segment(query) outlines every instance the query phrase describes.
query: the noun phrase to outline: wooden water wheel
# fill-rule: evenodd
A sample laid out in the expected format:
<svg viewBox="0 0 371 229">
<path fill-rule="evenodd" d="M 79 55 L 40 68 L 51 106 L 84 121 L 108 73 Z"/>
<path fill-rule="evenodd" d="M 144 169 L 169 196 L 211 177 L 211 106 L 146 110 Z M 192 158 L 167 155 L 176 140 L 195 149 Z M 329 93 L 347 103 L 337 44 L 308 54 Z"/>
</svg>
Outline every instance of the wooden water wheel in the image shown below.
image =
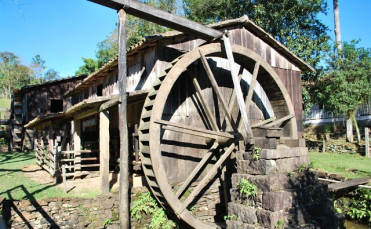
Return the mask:
<svg viewBox="0 0 371 229">
<path fill-rule="evenodd" d="M 140 143 L 142 166 L 148 183 L 158 201 L 165 209 L 170 210 L 180 218 L 194 228 L 214 228 L 218 225 L 205 222 L 193 215 L 190 207 L 204 194 L 209 182 L 218 178 L 225 183 L 225 175 L 231 174 L 225 171 L 228 158 L 238 150 L 246 150 L 238 146 L 254 145 L 254 140 L 262 139 L 266 137 L 261 130 L 268 130 L 274 127 L 279 133 L 278 138 L 297 138 L 297 129 L 293 106 L 286 90 L 283 84 L 271 66 L 258 55 L 251 50 L 235 45 L 231 46 L 235 65 L 230 67 L 224 46 L 220 43 L 210 43 L 185 54 L 174 60 L 157 79 L 147 97 L 142 111 L 140 127 Z M 238 88 L 235 87 L 231 75 L 232 68 L 238 73 Z M 238 96 L 244 99 L 244 107 L 245 111 L 241 112 L 237 100 Z M 219 198 L 223 201 L 228 198 L 228 185 L 225 185 L 224 194 Z M 248 120 L 243 121 L 243 113 L 247 114 Z"/>
</svg>

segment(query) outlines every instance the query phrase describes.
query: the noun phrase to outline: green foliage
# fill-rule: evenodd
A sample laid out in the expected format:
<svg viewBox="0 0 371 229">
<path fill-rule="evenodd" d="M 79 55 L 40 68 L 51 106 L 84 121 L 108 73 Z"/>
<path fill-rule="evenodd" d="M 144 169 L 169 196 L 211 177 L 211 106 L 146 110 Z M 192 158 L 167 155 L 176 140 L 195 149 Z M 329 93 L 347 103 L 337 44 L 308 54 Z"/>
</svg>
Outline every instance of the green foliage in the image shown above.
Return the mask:
<svg viewBox="0 0 371 229">
<path fill-rule="evenodd" d="M 75 191 L 73 190 L 66 194 L 61 187 L 56 186 L 52 183 L 42 184 L 35 182 L 29 178 L 25 177 L 24 173 L 22 172 L 22 168 L 27 165 L 36 164 L 35 159 L 35 154 L 32 150 L 28 152 L 4 153 L 0 155 L 0 195 L 1 195 L 8 199 L 15 199 L 13 200 L 26 199 L 32 200 L 43 199 L 53 197 L 93 197 L 99 194 L 98 190 L 93 189 Z"/>
<path fill-rule="evenodd" d="M 254 147 L 253 150 L 253 160 L 257 161 L 258 159 L 259 161 L 260 155 L 260 151 L 263 150 L 259 147 Z"/>
<path fill-rule="evenodd" d="M 247 179 L 243 178 L 242 178 L 240 182 L 237 184 L 237 188 L 240 195 L 245 198 L 250 199 L 257 196 L 257 186 L 250 183 Z"/>
<path fill-rule="evenodd" d="M 335 200 L 333 204 L 334 208 L 337 213 L 343 213 L 342 209 L 337 205 L 337 201 Z"/>
<path fill-rule="evenodd" d="M 284 226 L 285 224 L 283 219 L 278 220 L 275 224 L 274 227 L 275 228 L 284 228 Z"/>
<path fill-rule="evenodd" d="M 296 170 L 300 173 L 303 173 L 306 169 L 307 171 L 307 168 L 305 164 L 306 163 L 302 163 L 302 165 Z"/>
<path fill-rule="evenodd" d="M 85 74 L 89 74 L 94 72 L 101 68 L 104 64 L 117 57 L 118 53 L 118 28 L 115 28 L 106 38 L 105 40 L 97 44 L 96 59 L 88 58 L 83 57 L 84 65 L 80 66 L 78 70 L 76 71 L 76 75 Z M 145 37 L 167 31 L 168 29 L 162 26 L 155 23 L 150 22 L 146 20 L 135 17 L 131 15 L 127 15 L 127 28 L 126 33 L 127 45 L 127 49 L 141 41 Z M 139 1 L 160 9 L 170 12 L 176 12 L 176 0 L 141 0 Z"/>
<path fill-rule="evenodd" d="M 168 219 L 166 214 L 164 210 L 160 207 L 158 207 L 156 200 L 153 198 L 151 193 L 149 192 L 142 192 L 138 199 L 135 200 L 132 205 L 130 210 L 131 216 L 132 217 L 134 217 L 139 223 L 142 219 L 142 214 L 151 215 L 152 215 L 152 220 L 150 226 L 149 224 L 149 228 L 153 229 L 168 228 L 172 228 L 176 227 L 176 225 L 174 221 Z"/>
<path fill-rule="evenodd" d="M 356 47 L 359 42 L 354 40 L 349 43 L 345 42 L 343 44 L 343 49 L 339 51 L 338 50 L 335 44 L 332 52 L 328 54 L 327 63 L 328 67 L 323 75 L 318 81 L 316 85 L 316 95 L 317 99 L 320 103 L 324 104 L 327 110 L 331 111 L 335 114 L 344 114 L 346 118 L 349 118 L 355 120 L 356 111 L 366 102 L 368 102 L 371 96 L 371 49 L 360 48 Z M 357 124 L 355 121 L 354 124 L 357 129 Z"/>
<path fill-rule="evenodd" d="M 13 53 L 9 52 L 0 52 L 0 93 L 1 98 L 10 99 L 13 89 L 18 89 L 30 83 L 31 76 L 32 70 L 26 66 L 24 66 L 18 56 Z"/>
<path fill-rule="evenodd" d="M 107 227 L 107 226 L 112 224 L 112 220 L 110 219 L 105 219 L 105 221 L 103 223 L 103 227 Z"/>
<path fill-rule="evenodd" d="M 367 223 L 371 226 L 371 190 L 358 188 L 360 189 L 356 190 L 352 200 L 349 205 L 349 210 L 346 211 L 346 215 L 350 217 L 353 221 L 354 220 L 361 222 Z"/>
<path fill-rule="evenodd" d="M 228 215 L 224 216 L 224 220 L 232 220 L 236 219 L 239 220 L 237 216 L 233 214 Z"/>
<path fill-rule="evenodd" d="M 331 126 L 327 124 L 324 126 L 323 132 L 326 134 L 330 133 L 331 131 Z"/>
<path fill-rule="evenodd" d="M 313 162 L 313 167 L 322 171 L 326 171 L 330 173 L 336 173 L 341 175 L 348 179 L 360 178 L 364 177 L 371 176 L 371 166 L 370 168 L 371 159 L 360 155 L 359 154 L 329 153 L 309 152 L 309 157 L 311 162 Z"/>
</svg>

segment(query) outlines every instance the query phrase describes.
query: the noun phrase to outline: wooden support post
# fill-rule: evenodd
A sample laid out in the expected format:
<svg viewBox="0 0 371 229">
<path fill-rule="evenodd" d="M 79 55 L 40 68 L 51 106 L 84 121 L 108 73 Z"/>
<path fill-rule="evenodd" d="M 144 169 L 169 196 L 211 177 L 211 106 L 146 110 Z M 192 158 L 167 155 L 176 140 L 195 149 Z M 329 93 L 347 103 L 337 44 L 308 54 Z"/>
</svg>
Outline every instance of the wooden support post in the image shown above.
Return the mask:
<svg viewBox="0 0 371 229">
<path fill-rule="evenodd" d="M 369 133 L 369 128 L 367 127 L 365 127 L 365 155 L 366 157 L 370 157 L 370 148 Z"/>
<path fill-rule="evenodd" d="M 110 137 L 109 132 L 109 112 L 107 111 L 102 111 L 100 112 L 99 121 L 99 136 L 100 140 L 99 144 L 100 150 L 100 169 L 101 189 L 101 193 L 108 193 L 109 191 L 109 141 Z"/>
<path fill-rule="evenodd" d="M 81 137 L 80 139 L 81 133 L 81 121 L 80 119 L 78 120 L 74 120 L 74 132 L 73 136 L 74 140 L 74 151 L 76 151 L 76 153 L 74 155 L 74 165 L 81 165 L 81 153 L 78 152 L 81 150 Z M 81 172 L 81 167 L 75 167 L 74 173 L 75 173 L 74 179 L 75 178 L 81 178 L 81 176 L 76 174 L 82 173 Z"/>
<path fill-rule="evenodd" d="M 119 106 L 119 121 L 120 143 L 120 163 L 119 196 L 119 202 L 120 208 L 119 212 L 120 222 L 120 228 L 130 228 L 129 201 L 129 164 L 128 141 L 127 116 L 127 108 L 126 85 L 127 66 L 126 39 L 126 13 L 123 8 L 118 11 L 119 22 L 118 37 L 119 54 L 118 55 L 118 83 L 119 91 L 121 98 L 121 103 Z"/>
</svg>

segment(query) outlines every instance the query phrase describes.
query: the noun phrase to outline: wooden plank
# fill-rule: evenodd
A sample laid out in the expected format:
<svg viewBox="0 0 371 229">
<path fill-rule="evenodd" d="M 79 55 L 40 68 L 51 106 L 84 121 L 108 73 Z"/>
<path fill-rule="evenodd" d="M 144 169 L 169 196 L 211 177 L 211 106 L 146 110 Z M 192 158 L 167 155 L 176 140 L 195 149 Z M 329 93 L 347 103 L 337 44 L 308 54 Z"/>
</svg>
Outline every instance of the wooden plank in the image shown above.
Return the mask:
<svg viewBox="0 0 371 229">
<path fill-rule="evenodd" d="M 108 193 L 109 191 L 109 157 L 110 159 L 109 150 L 109 142 L 110 138 L 109 129 L 109 112 L 105 110 L 100 112 L 99 119 L 99 138 L 100 156 L 100 162 L 101 164 L 100 169 L 101 189 L 101 193 Z"/>
<path fill-rule="evenodd" d="M 348 180 L 344 182 L 335 183 L 328 185 L 329 192 L 330 191 L 336 191 L 338 190 L 347 188 L 360 185 L 363 184 L 365 184 L 369 182 L 371 178 L 369 177 L 363 177 L 365 178 L 360 178 L 356 179 Z"/>
<path fill-rule="evenodd" d="M 238 129 L 232 116 L 229 111 L 228 107 L 223 97 L 221 91 L 220 93 L 219 87 L 217 83 L 209 65 L 206 59 L 206 58 L 201 50 L 199 50 L 201 61 L 204 67 L 208 77 L 210 81 L 216 95 L 221 104 L 226 116 L 226 117 L 230 123 L 230 124 L 232 128 L 235 132 L 238 132 Z M 237 97 L 238 99 L 238 91 L 236 91 Z"/>
<path fill-rule="evenodd" d="M 119 49 L 118 58 L 118 87 L 121 100 L 121 104 L 119 104 L 119 112 L 120 154 L 120 167 L 119 190 L 119 214 L 120 228 L 129 228 L 130 224 L 130 216 L 129 211 L 130 207 L 129 178 L 129 154 L 128 145 L 127 108 L 127 97 L 126 93 L 127 81 L 127 72 L 126 31 L 126 13 L 121 6 L 118 12 L 118 19 L 119 23 L 118 30 L 118 45 Z M 100 1 L 103 2 L 109 2 L 107 1 Z"/>
<path fill-rule="evenodd" d="M 73 136 L 74 140 L 74 151 L 78 151 L 81 150 L 81 121 L 80 119 L 76 120 L 75 118 L 74 123 L 74 132 Z M 81 154 L 79 153 L 75 153 L 74 156 L 75 159 L 74 164 L 76 165 L 80 165 L 81 163 Z M 80 168 L 74 171 L 78 173 L 82 170 Z M 80 178 L 82 177 L 76 176 L 76 178 Z"/>
<path fill-rule="evenodd" d="M 276 117 L 272 117 L 272 118 L 267 119 L 260 122 L 256 123 L 252 125 L 251 124 L 251 128 L 262 126 L 266 124 L 275 120 L 276 120 Z"/>
<path fill-rule="evenodd" d="M 212 179 L 219 168 L 230 155 L 235 147 L 235 143 L 232 143 L 229 147 L 214 165 L 207 173 L 205 176 L 193 190 L 190 194 L 185 200 L 182 204 L 181 208 L 180 208 L 179 212 L 182 213 L 194 199 L 210 181 Z"/>
<path fill-rule="evenodd" d="M 81 168 L 79 169 L 83 168 L 94 167 L 98 167 L 101 165 L 99 164 L 87 164 L 83 165 L 77 164 L 79 165 L 72 165 L 70 166 L 66 165 L 65 168 L 73 168 L 76 170 L 74 171 L 78 170 L 75 168 Z M 81 173 L 80 172 L 74 172 L 77 174 Z M 80 169 L 79 171 L 81 171 Z"/>
<path fill-rule="evenodd" d="M 68 154 L 83 153 L 96 153 L 100 151 L 98 150 L 75 150 L 71 151 L 62 151 L 61 154 Z"/>
<path fill-rule="evenodd" d="M 125 9 L 126 13 L 167 27 L 207 40 L 213 40 L 222 36 L 223 33 L 219 31 L 205 26 L 182 17 L 176 15 L 169 12 L 152 7 L 146 4 L 142 3 L 138 1 L 128 0 L 88 0 L 90 1 L 116 10 Z"/>
<path fill-rule="evenodd" d="M 219 145 L 218 143 L 214 143 L 213 145 L 208 152 L 203 158 L 197 165 L 196 167 L 187 178 L 183 183 L 182 185 L 177 191 L 175 195 L 179 198 L 180 196 L 188 186 L 190 183 L 198 173 L 199 172 L 201 168 L 203 168 L 205 164 L 213 154 L 215 150 Z"/>
<path fill-rule="evenodd" d="M 202 107 L 203 107 L 209 121 L 213 129 L 213 130 L 218 131 L 218 127 L 216 121 L 213 116 L 211 111 L 208 106 L 205 99 L 202 95 L 201 91 L 202 91 L 197 79 L 193 73 L 189 70 L 188 69 L 188 74 L 191 76 L 193 84 L 196 90 L 201 103 L 202 103 Z"/>
<path fill-rule="evenodd" d="M 189 130 L 195 132 L 197 132 L 205 134 L 204 138 L 205 137 L 206 137 L 214 139 L 218 136 L 219 137 L 229 138 L 231 139 L 235 137 L 231 134 L 224 132 L 218 132 L 210 130 L 199 128 L 193 126 L 189 126 L 177 123 L 161 120 L 154 120 L 154 122 L 165 125 L 177 127 L 185 130 Z M 190 134 L 192 134 L 191 132 Z"/>
<path fill-rule="evenodd" d="M 98 158 L 96 157 L 91 157 L 89 158 L 82 158 L 79 160 L 83 161 L 96 160 L 98 160 Z M 60 162 L 72 162 L 76 159 L 61 159 Z"/>
<path fill-rule="evenodd" d="M 268 124 L 264 125 L 264 127 L 271 127 L 275 125 L 281 124 L 281 123 L 286 121 L 296 116 L 294 115 L 288 115 L 284 117 L 274 121 Z"/>
</svg>

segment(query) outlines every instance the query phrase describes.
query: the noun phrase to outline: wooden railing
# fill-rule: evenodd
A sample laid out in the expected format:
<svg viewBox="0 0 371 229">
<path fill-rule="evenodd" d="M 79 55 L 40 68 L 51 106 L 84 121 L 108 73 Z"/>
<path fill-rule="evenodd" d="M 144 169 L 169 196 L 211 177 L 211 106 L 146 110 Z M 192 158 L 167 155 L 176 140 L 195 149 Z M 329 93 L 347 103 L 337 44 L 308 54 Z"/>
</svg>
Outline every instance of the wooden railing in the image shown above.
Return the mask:
<svg viewBox="0 0 371 229">
<path fill-rule="evenodd" d="M 345 116 L 341 115 L 334 115 L 333 112 L 324 110 L 325 109 L 317 109 L 315 110 L 311 110 L 307 112 L 304 116 L 304 121 L 306 120 L 323 119 L 338 118 L 342 118 Z M 356 117 L 358 116 L 362 116 L 371 115 L 371 105 L 369 104 L 365 104 L 367 105 L 363 105 L 361 108 L 357 110 Z"/>
<path fill-rule="evenodd" d="M 87 168 L 98 167 L 98 169 L 100 165 L 99 162 L 99 157 L 81 157 L 82 155 L 92 153 L 99 153 L 99 150 L 79 150 L 77 151 L 62 151 L 60 155 L 61 155 L 60 162 L 60 166 L 62 169 L 63 177 L 73 177 L 77 176 L 88 175 L 94 172 L 96 171 L 83 171 L 83 168 Z M 85 162 L 89 162 L 85 164 L 82 163 Z"/>
<path fill-rule="evenodd" d="M 35 141 L 35 157 L 37 164 L 46 170 L 53 176 L 54 176 L 57 170 L 57 164 L 58 160 L 57 159 L 57 155 L 55 151 L 45 149 L 44 146 Z"/>
</svg>

